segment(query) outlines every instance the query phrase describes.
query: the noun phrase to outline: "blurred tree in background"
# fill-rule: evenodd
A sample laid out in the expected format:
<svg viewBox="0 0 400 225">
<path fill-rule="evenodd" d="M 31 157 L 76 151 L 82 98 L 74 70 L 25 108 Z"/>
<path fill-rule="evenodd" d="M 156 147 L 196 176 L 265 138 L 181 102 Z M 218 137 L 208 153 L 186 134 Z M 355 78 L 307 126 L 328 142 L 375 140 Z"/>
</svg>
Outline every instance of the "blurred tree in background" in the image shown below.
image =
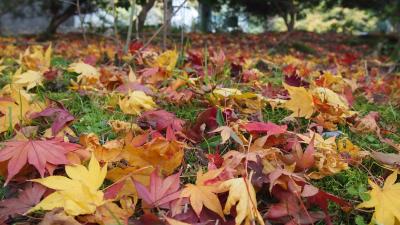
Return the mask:
<svg viewBox="0 0 400 225">
<path fill-rule="evenodd" d="M 267 21 L 269 17 L 274 16 L 280 16 L 284 21 L 288 31 L 292 31 L 294 29 L 296 21 L 300 18 L 304 17 L 304 11 L 305 9 L 317 6 L 320 2 L 319 0 L 226 0 L 227 4 L 231 7 L 235 8 L 239 11 L 245 12 L 251 15 L 255 15 L 262 18 Z"/>
</svg>

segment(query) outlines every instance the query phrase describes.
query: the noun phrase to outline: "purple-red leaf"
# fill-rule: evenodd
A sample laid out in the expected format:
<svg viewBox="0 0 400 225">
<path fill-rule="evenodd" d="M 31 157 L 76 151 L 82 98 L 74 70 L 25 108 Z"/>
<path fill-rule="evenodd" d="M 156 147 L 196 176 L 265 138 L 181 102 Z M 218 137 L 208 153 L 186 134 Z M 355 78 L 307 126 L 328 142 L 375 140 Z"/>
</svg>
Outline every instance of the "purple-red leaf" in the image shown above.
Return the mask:
<svg viewBox="0 0 400 225">
<path fill-rule="evenodd" d="M 180 183 L 180 179 L 179 179 L 181 172 L 167 177 L 163 180 L 158 174 L 158 170 L 154 170 L 150 176 L 150 185 L 148 188 L 139 182 L 134 181 L 136 189 L 140 198 L 152 208 L 156 207 L 165 208 L 170 208 L 170 203 L 180 197 L 180 189 L 179 191 Z"/>
<path fill-rule="evenodd" d="M 32 207 L 39 203 L 41 198 L 43 195 L 46 189 L 44 186 L 34 183 L 36 184 L 30 185 L 24 190 L 19 193 L 18 197 L 9 199 L 2 200 L 0 203 L 0 215 L 5 217 L 10 216 L 14 216 L 19 214 L 23 214 L 29 210 Z"/>
<path fill-rule="evenodd" d="M 74 116 L 70 114 L 68 110 L 63 107 L 61 103 L 57 102 L 56 102 L 58 107 L 51 107 L 47 108 L 42 111 L 41 112 L 32 114 L 31 117 L 33 119 L 40 117 L 50 117 L 54 118 L 53 123 L 51 127 L 52 131 L 52 135 L 55 136 L 59 131 L 63 129 L 66 124 L 74 120 Z"/>
<path fill-rule="evenodd" d="M 139 119 L 139 123 L 147 124 L 148 125 L 154 129 L 160 131 L 164 130 L 168 127 L 171 127 L 173 131 L 181 131 L 183 126 L 184 122 L 183 120 L 179 119 L 172 113 L 168 112 L 164 110 L 154 110 L 152 111 L 144 112 L 140 118 Z"/>
</svg>

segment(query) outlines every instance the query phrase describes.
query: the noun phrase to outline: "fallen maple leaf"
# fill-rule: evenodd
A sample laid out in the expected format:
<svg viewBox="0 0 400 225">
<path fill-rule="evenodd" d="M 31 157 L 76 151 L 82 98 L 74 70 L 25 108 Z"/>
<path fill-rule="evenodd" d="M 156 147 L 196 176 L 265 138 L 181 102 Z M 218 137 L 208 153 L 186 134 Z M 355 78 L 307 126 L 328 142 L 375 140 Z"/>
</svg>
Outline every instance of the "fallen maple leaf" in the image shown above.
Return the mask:
<svg viewBox="0 0 400 225">
<path fill-rule="evenodd" d="M 367 182 L 372 186 L 372 190 L 368 191 L 370 198 L 368 201 L 365 201 L 357 206 L 357 208 L 375 208 L 372 218 L 371 223 L 373 222 L 378 224 L 391 225 L 397 224 L 400 219 L 400 183 L 395 183 L 397 179 L 397 171 L 395 171 L 389 176 L 388 176 L 382 188 L 377 184 L 370 180 Z"/>
<path fill-rule="evenodd" d="M 67 214 L 72 216 L 86 214 L 91 214 L 95 212 L 96 208 L 104 203 L 103 192 L 98 190 L 103 183 L 107 172 L 107 165 L 100 167 L 99 163 L 93 155 L 93 153 L 87 169 L 85 166 L 81 165 L 66 166 L 65 169 L 69 178 L 62 176 L 51 176 L 44 178 L 31 180 L 38 183 L 39 183 L 56 191 L 49 195 L 34 207 L 29 210 L 29 212 L 42 209 L 43 210 L 51 210 L 59 207 L 64 208 L 64 210 Z"/>
<path fill-rule="evenodd" d="M 79 145 L 69 143 L 65 143 L 62 139 L 57 138 L 50 140 L 38 140 L 16 141 L 9 141 L 4 143 L 5 147 L 0 152 L 0 162 L 8 160 L 8 173 L 5 185 L 21 170 L 24 165 L 28 163 L 34 166 L 38 171 L 43 178 L 46 169 L 50 172 L 50 170 L 46 167 L 48 162 L 54 165 L 64 164 L 68 164 L 70 162 L 67 159 L 66 154 L 77 149 Z"/>
<path fill-rule="evenodd" d="M 219 144 L 223 144 L 231 138 L 236 142 L 242 146 L 244 146 L 243 142 L 231 127 L 227 126 L 220 126 L 214 130 L 209 132 L 210 133 L 222 132 L 220 133 L 221 137 L 221 143 Z"/>
<path fill-rule="evenodd" d="M 73 63 L 69 65 L 68 70 L 70 72 L 74 72 L 80 74 L 77 78 L 78 83 L 79 82 L 88 83 L 94 83 L 98 81 L 100 75 L 97 69 L 91 65 L 87 64 L 83 62 L 76 62 L 78 63 Z"/>
<path fill-rule="evenodd" d="M 80 223 L 74 219 L 74 217 L 66 215 L 64 211 L 60 208 L 57 208 L 53 210 L 45 214 L 45 215 L 43 219 L 39 224 L 40 225 L 81 225 L 81 223 Z"/>
<path fill-rule="evenodd" d="M 175 114 L 168 112 L 164 110 L 155 110 L 153 111 L 144 112 L 138 120 L 139 123 L 142 123 L 148 125 L 154 129 L 160 131 L 165 129 L 170 126 L 174 131 L 180 131 L 184 128 L 182 128 L 184 121 L 176 117 Z"/>
<path fill-rule="evenodd" d="M 93 152 L 97 160 L 101 162 L 114 162 L 119 160 L 120 159 L 119 155 L 121 154 L 123 147 L 124 143 L 120 140 L 113 140 L 109 141 L 102 145 L 100 143 L 99 139 L 97 135 L 93 133 L 82 135 L 81 134 L 80 138 L 80 142 L 88 151 Z"/>
<path fill-rule="evenodd" d="M 123 225 L 121 224 L 127 225 L 128 223 L 128 218 L 133 214 L 133 210 L 131 209 L 127 209 L 119 207 L 118 205 L 112 202 L 107 202 L 97 208 L 95 214 L 92 216 L 88 216 L 90 220 L 87 222 L 92 222 L 101 225 Z"/>
<path fill-rule="evenodd" d="M 56 103 L 58 107 L 51 107 L 47 108 L 40 112 L 31 114 L 31 118 L 34 119 L 40 117 L 54 117 L 54 119 L 51 127 L 52 133 L 53 137 L 54 136 L 61 130 L 66 126 L 66 124 L 74 120 L 74 116 L 70 114 L 68 110 L 64 108 L 64 107 L 61 103 L 57 102 L 54 103 Z"/>
<path fill-rule="evenodd" d="M 310 168 L 314 165 L 315 162 L 314 157 L 315 150 L 314 145 L 314 141 L 315 135 L 314 135 L 311 140 L 304 152 L 303 153 L 300 146 L 300 149 L 297 149 L 296 155 L 295 153 L 296 167 L 297 167 L 303 170 Z"/>
<path fill-rule="evenodd" d="M 262 122 L 251 122 L 246 124 L 245 123 L 244 128 L 250 133 L 267 133 L 268 136 L 281 134 L 285 133 L 287 129 L 287 125 L 278 125 L 274 123 L 270 122 L 266 123 Z"/>
<path fill-rule="evenodd" d="M 207 185 L 206 181 L 216 178 L 222 171 L 222 169 L 215 170 L 211 170 L 204 174 L 201 169 L 197 173 L 197 178 L 195 184 L 187 184 L 182 191 L 181 196 L 184 197 L 188 197 L 191 205 L 197 216 L 200 217 L 200 214 L 203 208 L 203 205 L 212 211 L 216 213 L 222 218 L 224 218 L 224 216 L 220 202 L 216 194 L 219 193 L 218 187 L 214 184 L 210 185 Z"/>
<path fill-rule="evenodd" d="M 304 117 L 307 119 L 311 117 L 314 112 L 314 108 L 313 97 L 309 91 L 308 91 L 303 87 L 298 87 L 290 86 L 284 83 L 283 84 L 284 88 L 288 91 L 291 98 L 292 99 L 288 100 L 285 104 L 285 107 L 294 112 L 290 115 L 293 117 Z"/>
<path fill-rule="evenodd" d="M 183 149 L 185 145 L 181 142 L 174 140 L 168 140 L 162 137 L 158 137 L 140 147 L 136 147 L 131 145 L 125 147 L 125 152 L 122 157 L 128 161 L 131 166 L 143 167 L 150 166 L 157 167 L 164 173 L 168 175 L 172 173 L 177 167 L 181 165 L 183 159 L 184 153 Z"/>
<path fill-rule="evenodd" d="M 348 104 L 345 99 L 333 91 L 327 88 L 319 87 L 314 89 L 313 90 L 313 94 L 319 98 L 323 102 L 325 102 L 330 105 L 335 107 L 340 108 L 345 111 L 349 110 L 349 108 Z"/>
<path fill-rule="evenodd" d="M 133 91 L 127 96 L 119 100 L 119 105 L 122 111 L 127 114 L 140 115 L 142 111 L 145 111 L 153 109 L 157 106 L 156 105 L 151 97 L 147 95 L 142 91 Z"/>
<path fill-rule="evenodd" d="M 178 59 L 178 52 L 175 50 L 168 50 L 163 53 L 156 58 L 154 64 L 151 65 L 154 67 L 158 67 L 162 68 L 167 71 L 170 72 L 174 69 Z"/>
<path fill-rule="evenodd" d="M 26 189 L 20 192 L 16 198 L 12 198 L 3 200 L 0 203 L 0 215 L 9 216 L 13 216 L 17 214 L 22 214 L 26 213 L 29 209 L 37 204 L 40 200 L 44 193 L 46 189 L 42 186 L 38 184 L 32 184 L 34 185 L 29 185 Z"/>
<path fill-rule="evenodd" d="M 371 157 L 377 161 L 381 163 L 386 164 L 392 166 L 398 167 L 400 164 L 400 155 L 398 154 L 390 153 L 386 153 L 374 151 L 371 151 Z"/>
<path fill-rule="evenodd" d="M 18 85 L 20 85 L 24 87 L 28 90 L 32 89 L 34 87 L 41 85 L 44 79 L 43 73 L 42 73 L 38 71 L 29 70 L 23 73 L 15 74 L 13 77 L 13 82 Z"/>
<path fill-rule="evenodd" d="M 21 65 L 22 65 L 29 70 L 39 71 L 43 72 L 47 71 L 50 67 L 51 63 L 52 47 L 53 46 L 49 45 L 45 52 L 43 46 L 37 45 L 33 45 L 35 46 L 28 47 L 25 51 L 21 57 Z"/>
<path fill-rule="evenodd" d="M 225 181 L 220 184 L 219 188 L 221 192 L 229 191 L 229 193 L 224 210 L 224 214 L 230 214 L 232 206 L 236 205 L 236 210 L 237 214 L 235 220 L 235 224 L 242 224 L 243 220 L 245 225 L 252 225 L 256 220 L 259 224 L 264 225 L 263 219 L 257 208 L 257 203 L 256 196 L 254 188 L 248 180 L 242 177 L 243 178 L 236 178 Z"/>
<path fill-rule="evenodd" d="M 38 102 L 34 103 L 30 103 L 30 99 L 31 97 L 24 89 L 20 89 L 13 86 L 8 85 L 3 88 L 0 93 L 5 97 L 0 97 L 0 133 L 8 130 L 12 130 L 18 124 L 23 124 L 29 122 L 29 117 L 27 116 L 29 112 L 39 111 L 41 106 Z"/>
<path fill-rule="evenodd" d="M 175 174 L 167 177 L 163 179 L 158 175 L 159 171 L 155 169 L 150 176 L 150 185 L 148 189 L 142 184 L 140 182 L 134 181 L 136 189 L 140 198 L 152 208 L 158 207 L 163 208 L 170 208 L 170 203 L 173 201 L 178 199 L 180 195 L 179 187 L 180 185 L 180 181 L 179 179 L 181 172 Z"/>
</svg>

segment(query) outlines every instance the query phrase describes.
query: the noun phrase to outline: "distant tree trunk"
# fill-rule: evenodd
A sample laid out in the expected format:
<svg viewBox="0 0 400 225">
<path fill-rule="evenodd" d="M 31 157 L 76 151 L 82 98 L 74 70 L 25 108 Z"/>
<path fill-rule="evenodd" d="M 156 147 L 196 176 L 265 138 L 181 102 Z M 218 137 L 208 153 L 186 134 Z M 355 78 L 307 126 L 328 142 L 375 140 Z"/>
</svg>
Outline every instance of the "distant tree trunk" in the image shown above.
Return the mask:
<svg viewBox="0 0 400 225">
<path fill-rule="evenodd" d="M 211 32 L 211 13 L 212 11 L 209 3 L 200 1 L 199 3 L 200 15 L 200 28 L 202 32 L 207 33 Z"/>
<path fill-rule="evenodd" d="M 142 4 L 142 9 L 139 14 L 137 18 L 138 20 L 138 29 L 140 32 L 143 31 L 144 26 L 146 18 L 148 13 L 154 5 L 156 1 L 157 0 L 148 0 L 143 6 Z"/>
<path fill-rule="evenodd" d="M 43 41 L 48 39 L 52 37 L 56 32 L 59 26 L 66 21 L 75 14 L 76 10 L 76 6 L 74 4 L 70 4 L 61 14 L 58 14 L 58 10 L 53 11 L 56 12 L 52 18 L 48 26 L 44 32 L 40 35 L 38 39 L 39 41 Z"/>
<path fill-rule="evenodd" d="M 283 16 L 284 21 L 288 32 L 292 32 L 294 30 L 295 26 L 297 11 L 296 6 L 295 6 L 293 1 L 290 1 L 288 2 L 289 4 L 286 12 L 286 9 L 285 12 Z"/>
<path fill-rule="evenodd" d="M 296 19 L 296 14 L 294 12 L 290 12 L 288 16 L 288 18 L 289 19 L 285 20 L 285 22 L 288 32 L 292 32 L 294 30 Z"/>
</svg>

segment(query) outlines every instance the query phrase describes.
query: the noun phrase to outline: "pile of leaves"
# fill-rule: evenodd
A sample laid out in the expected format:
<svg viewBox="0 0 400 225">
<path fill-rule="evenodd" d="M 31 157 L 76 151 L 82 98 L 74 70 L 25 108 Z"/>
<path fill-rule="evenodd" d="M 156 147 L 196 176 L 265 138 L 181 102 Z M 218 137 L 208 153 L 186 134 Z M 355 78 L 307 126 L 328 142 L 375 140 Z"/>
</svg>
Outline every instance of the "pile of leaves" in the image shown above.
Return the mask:
<svg viewBox="0 0 400 225">
<path fill-rule="evenodd" d="M 254 36 L 247 42 L 232 37 L 226 49 L 221 43 L 230 37 L 192 35 L 194 46 L 161 51 L 155 46 L 145 47 L 138 41 L 132 42 L 128 53 L 124 55 L 116 44 L 94 40 L 88 45 L 79 39 L 71 42 L 59 41 L 51 44 L 33 45 L 23 49 L 10 44 L 0 45 L 0 139 L 0 174 L 3 179 L 3 199 L 0 203 L 0 223 L 81 224 L 167 224 L 174 225 L 197 224 L 314 224 L 320 222 L 327 224 L 339 224 L 344 222 L 362 224 L 369 219 L 372 223 L 389 225 L 400 223 L 399 201 L 400 183 L 396 183 L 398 166 L 400 162 L 399 123 L 384 124 L 385 118 L 377 111 L 357 111 L 360 98 L 369 104 L 389 106 L 394 115 L 398 115 L 400 103 L 400 76 L 390 63 L 381 58 L 364 55 L 348 46 L 331 44 L 330 48 L 337 47 L 335 52 L 321 51 L 317 55 L 291 50 L 286 54 L 273 53 L 262 48 L 252 52 L 245 46 L 263 46 L 263 36 Z M 333 193 L 322 181 L 353 170 L 360 170 L 369 180 L 357 187 L 351 186 L 348 190 L 350 197 L 342 193 Z M 99 119 L 97 124 L 82 125 L 92 116 L 101 111 L 110 116 Z M 375 144 L 382 147 L 356 145 L 362 135 L 377 141 Z M 214 45 L 207 48 L 201 45 L 214 39 Z M 312 46 L 316 52 L 323 47 Z M 14 40 L 3 38 L 8 44 Z"/>
</svg>

